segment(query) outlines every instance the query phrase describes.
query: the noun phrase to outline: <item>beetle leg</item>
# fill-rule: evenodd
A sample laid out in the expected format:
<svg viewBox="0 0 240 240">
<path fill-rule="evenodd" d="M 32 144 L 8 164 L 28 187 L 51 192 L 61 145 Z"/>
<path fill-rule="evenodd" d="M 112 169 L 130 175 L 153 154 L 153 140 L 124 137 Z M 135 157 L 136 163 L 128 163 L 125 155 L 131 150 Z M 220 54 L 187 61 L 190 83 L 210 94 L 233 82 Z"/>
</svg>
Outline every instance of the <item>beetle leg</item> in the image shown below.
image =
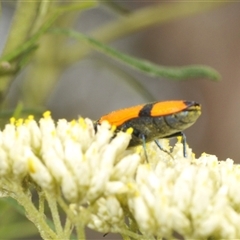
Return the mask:
<svg viewBox="0 0 240 240">
<path fill-rule="evenodd" d="M 182 137 L 181 141 L 183 145 L 183 155 L 186 159 L 187 155 L 186 144 L 187 144 L 186 141 L 186 135 L 182 132 L 180 132 L 180 136 Z"/>
<path fill-rule="evenodd" d="M 142 141 L 144 152 L 144 153 L 147 163 L 149 163 L 146 149 L 146 138 L 144 134 L 140 133 L 139 136 L 139 137 Z"/>
<path fill-rule="evenodd" d="M 173 159 L 174 159 L 170 152 L 163 148 L 157 139 L 154 140 L 154 141 L 160 150 L 166 153 Z"/>
<path fill-rule="evenodd" d="M 181 138 L 181 142 L 183 145 L 183 155 L 186 159 L 187 155 L 186 144 L 187 144 L 186 140 L 186 136 L 183 132 L 180 132 L 176 133 L 172 135 L 167 136 L 166 138 L 178 137 L 179 135 Z"/>
</svg>

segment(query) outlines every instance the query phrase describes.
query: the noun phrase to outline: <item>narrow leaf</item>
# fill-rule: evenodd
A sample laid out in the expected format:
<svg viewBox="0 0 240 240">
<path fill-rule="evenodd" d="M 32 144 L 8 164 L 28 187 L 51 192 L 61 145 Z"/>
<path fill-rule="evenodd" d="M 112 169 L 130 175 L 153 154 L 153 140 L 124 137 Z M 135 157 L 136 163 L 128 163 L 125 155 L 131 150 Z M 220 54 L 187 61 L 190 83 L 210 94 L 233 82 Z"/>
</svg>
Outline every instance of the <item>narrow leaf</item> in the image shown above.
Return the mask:
<svg viewBox="0 0 240 240">
<path fill-rule="evenodd" d="M 49 31 L 56 34 L 63 34 L 73 38 L 81 41 L 87 44 L 96 50 L 105 54 L 125 64 L 130 67 L 134 68 L 147 74 L 152 76 L 168 78 L 174 80 L 183 80 L 195 78 L 207 78 L 213 80 L 220 80 L 220 75 L 217 71 L 210 67 L 202 65 L 192 65 L 180 67 L 171 67 L 158 65 L 146 60 L 133 57 L 122 53 L 102 43 L 97 40 L 87 36 L 74 30 L 58 28 L 54 28 Z"/>
</svg>

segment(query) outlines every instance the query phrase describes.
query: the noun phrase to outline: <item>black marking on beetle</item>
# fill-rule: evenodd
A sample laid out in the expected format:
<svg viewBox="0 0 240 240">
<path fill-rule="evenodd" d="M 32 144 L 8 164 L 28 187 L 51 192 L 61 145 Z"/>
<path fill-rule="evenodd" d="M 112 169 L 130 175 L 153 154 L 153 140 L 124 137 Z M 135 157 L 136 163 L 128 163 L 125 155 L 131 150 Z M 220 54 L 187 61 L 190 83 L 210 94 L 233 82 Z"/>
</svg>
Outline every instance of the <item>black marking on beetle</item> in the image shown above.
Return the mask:
<svg viewBox="0 0 240 240">
<path fill-rule="evenodd" d="M 147 117 L 151 116 L 151 111 L 154 104 L 155 103 L 149 103 L 151 104 L 147 104 L 143 106 L 143 107 L 139 112 L 138 116 L 141 117 Z"/>
</svg>

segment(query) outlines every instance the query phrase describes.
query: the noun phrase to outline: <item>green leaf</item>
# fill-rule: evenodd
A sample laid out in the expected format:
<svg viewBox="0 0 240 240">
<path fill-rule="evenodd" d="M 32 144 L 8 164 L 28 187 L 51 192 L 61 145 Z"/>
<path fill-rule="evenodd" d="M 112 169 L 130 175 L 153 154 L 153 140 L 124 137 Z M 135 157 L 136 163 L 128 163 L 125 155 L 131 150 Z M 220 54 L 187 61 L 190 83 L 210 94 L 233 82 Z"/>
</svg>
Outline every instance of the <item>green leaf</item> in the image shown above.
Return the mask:
<svg viewBox="0 0 240 240">
<path fill-rule="evenodd" d="M 29 238 L 29 237 L 38 235 L 38 231 L 36 227 L 30 222 L 26 220 L 22 220 L 17 222 L 8 224 L 0 227 L 0 238 L 3 239 L 24 239 Z"/>
<path fill-rule="evenodd" d="M 38 233 L 37 228 L 33 225 L 34 224 L 27 219 L 26 220 L 24 208 L 18 204 L 17 201 L 11 198 L 7 197 L 8 198 L 1 198 L 0 203 L 1 220 L 0 223 L 0 239 L 7 239 L 26 238 L 37 234 Z"/>
<path fill-rule="evenodd" d="M 100 2 L 110 8 L 112 11 L 117 13 L 121 15 L 127 15 L 132 12 L 127 8 L 117 2 L 111 0 L 107 0 L 107 1 Z"/>
<path fill-rule="evenodd" d="M 195 78 L 207 78 L 213 80 L 220 80 L 220 75 L 217 71 L 210 67 L 202 65 L 192 65 L 180 67 L 171 67 L 158 65 L 146 60 L 133 57 L 122 53 L 102 43 L 97 40 L 87 36 L 74 30 L 58 28 L 54 28 L 49 31 L 56 34 L 61 34 L 66 35 L 73 38 L 81 41 L 87 44 L 96 50 L 105 54 L 127 65 L 128 66 L 143 72 L 151 76 L 168 78 L 174 80 L 183 80 Z"/>
<path fill-rule="evenodd" d="M 18 57 L 25 52 L 28 52 L 32 50 L 32 49 L 35 50 L 35 46 L 40 37 L 49 29 L 59 16 L 61 16 L 63 13 L 72 11 L 88 9 L 89 8 L 95 7 L 97 3 L 96 1 L 88 1 L 90 2 L 85 2 L 67 5 L 68 6 L 62 6 L 55 9 L 55 10 L 49 17 L 35 34 L 27 41 L 19 47 L 16 49 L 5 55 L 0 58 L 0 62 L 5 62 L 3 61 L 9 62 L 13 60 Z"/>
<path fill-rule="evenodd" d="M 24 216 L 25 216 L 25 212 L 23 207 L 18 204 L 16 200 L 10 197 L 3 197 L 5 198 L 1 198 L 0 205 L 1 206 L 3 206 L 3 204 L 6 204 L 12 207 L 19 213 Z"/>
</svg>

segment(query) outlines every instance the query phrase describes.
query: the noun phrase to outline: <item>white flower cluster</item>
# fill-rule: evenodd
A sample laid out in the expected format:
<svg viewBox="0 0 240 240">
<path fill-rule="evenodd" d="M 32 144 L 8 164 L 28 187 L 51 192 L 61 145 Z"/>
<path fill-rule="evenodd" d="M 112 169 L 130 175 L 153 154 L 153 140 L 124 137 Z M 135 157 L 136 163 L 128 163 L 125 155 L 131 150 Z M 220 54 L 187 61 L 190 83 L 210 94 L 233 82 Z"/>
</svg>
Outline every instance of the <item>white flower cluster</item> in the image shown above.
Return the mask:
<svg viewBox="0 0 240 240">
<path fill-rule="evenodd" d="M 139 154 L 135 149 L 127 149 L 131 136 L 131 129 L 125 133 L 120 131 L 114 138 L 114 128 L 105 122 L 95 132 L 92 120 L 80 118 L 76 121 L 69 122 L 60 119 L 56 124 L 52 119 L 49 112 L 46 112 L 38 124 L 31 116 L 26 120 L 18 120 L 12 119 L 0 133 L 0 188 L 1 192 L 12 191 L 11 184 L 15 182 L 21 186 L 21 182 L 28 178 L 44 191 L 59 195 L 59 188 L 63 197 L 70 203 L 70 208 L 73 213 L 88 212 L 87 225 L 95 230 L 103 232 L 118 232 L 150 239 L 157 237 L 172 238 L 177 234 L 189 239 L 205 239 L 209 238 L 220 239 L 235 239 L 240 238 L 240 167 L 231 160 L 219 161 L 216 156 L 204 154 L 197 159 L 188 147 L 188 158 L 183 158 L 182 144 L 177 142 L 170 155 L 158 149 L 154 143 L 147 144 L 147 153 L 149 162 L 147 162 L 143 153 Z M 169 149 L 168 141 L 164 140 L 160 142 L 165 149 Z M 128 224 L 124 223 L 128 217 Z"/>
<path fill-rule="evenodd" d="M 210 238 L 219 239 L 240 239 L 240 230 L 239 226 L 240 220 L 240 195 L 239 191 L 240 181 L 240 166 L 234 165 L 232 160 L 218 161 L 216 156 L 203 154 L 199 159 L 188 159 L 180 158 L 168 161 L 160 161 L 153 167 L 149 167 L 145 165 L 140 165 L 137 170 L 136 179 L 134 186 L 136 190 L 135 195 L 129 198 L 128 204 L 138 224 L 139 229 L 146 236 L 162 236 L 171 238 L 174 232 L 179 234 L 187 239 L 206 239 Z"/>
<path fill-rule="evenodd" d="M 7 124 L 4 130 L 0 132 L 0 179 L 11 178 L 19 183 L 29 174 L 31 179 L 44 190 L 58 193 L 58 187 L 60 187 L 63 195 L 68 201 L 84 203 L 95 200 L 104 193 L 110 191 L 115 192 L 122 188 L 124 184 L 110 184 L 109 180 L 113 172 L 122 177 L 125 168 L 127 172 L 134 172 L 140 159 L 139 155 L 132 152 L 132 168 L 130 169 L 128 163 L 129 156 L 124 151 L 128 144 L 131 137 L 131 132 L 120 132 L 117 137 L 110 141 L 114 134 L 114 130 L 107 122 L 98 127 L 98 132 L 95 134 L 93 123 L 90 119 L 83 119 L 81 118 L 77 121 L 68 122 L 64 119 L 60 120 L 55 124 L 49 112 L 45 112 L 44 118 L 40 119 L 39 124 L 30 116 L 26 121 L 11 119 L 10 124 Z M 121 159 L 121 164 L 116 162 Z"/>
</svg>

